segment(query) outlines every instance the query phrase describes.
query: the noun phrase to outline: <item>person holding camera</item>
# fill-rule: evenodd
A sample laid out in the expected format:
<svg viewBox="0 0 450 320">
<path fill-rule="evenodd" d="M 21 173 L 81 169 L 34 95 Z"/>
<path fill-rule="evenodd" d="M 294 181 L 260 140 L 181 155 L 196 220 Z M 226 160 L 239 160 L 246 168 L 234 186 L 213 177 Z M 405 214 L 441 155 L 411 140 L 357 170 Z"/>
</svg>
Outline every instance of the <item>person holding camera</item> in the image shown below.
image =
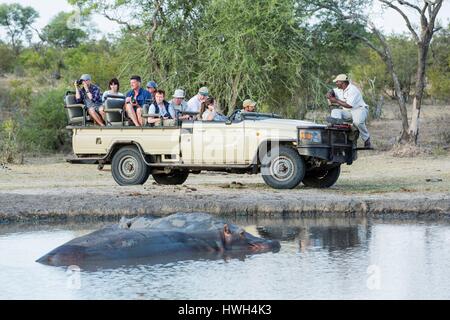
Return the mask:
<svg viewBox="0 0 450 320">
<path fill-rule="evenodd" d="M 75 82 L 75 95 L 77 103 L 81 103 L 85 105 L 85 108 L 88 113 L 93 121 L 97 124 L 101 126 L 105 126 L 102 118 L 99 113 L 99 108 L 101 107 L 102 103 L 101 95 L 99 87 L 91 83 L 92 77 L 88 74 L 83 74 L 78 81 Z"/>
<path fill-rule="evenodd" d="M 130 82 L 131 90 L 127 92 L 126 96 L 125 105 L 125 110 L 128 116 L 134 124 L 136 126 L 143 126 L 144 122 L 142 115 L 142 107 L 147 100 L 151 101 L 152 98 L 150 93 L 142 88 L 141 87 L 141 78 L 142 77 L 135 75 L 130 78 Z"/>
<path fill-rule="evenodd" d="M 354 126 L 358 128 L 361 138 L 363 139 L 365 148 L 372 148 L 370 139 L 370 135 L 365 123 L 368 116 L 369 107 L 365 102 L 359 89 L 354 84 L 350 83 L 348 76 L 345 74 L 339 74 L 333 81 L 336 85 L 337 89 L 328 92 L 326 96 L 330 103 L 339 107 L 331 111 L 331 119 L 352 121 Z"/>
</svg>

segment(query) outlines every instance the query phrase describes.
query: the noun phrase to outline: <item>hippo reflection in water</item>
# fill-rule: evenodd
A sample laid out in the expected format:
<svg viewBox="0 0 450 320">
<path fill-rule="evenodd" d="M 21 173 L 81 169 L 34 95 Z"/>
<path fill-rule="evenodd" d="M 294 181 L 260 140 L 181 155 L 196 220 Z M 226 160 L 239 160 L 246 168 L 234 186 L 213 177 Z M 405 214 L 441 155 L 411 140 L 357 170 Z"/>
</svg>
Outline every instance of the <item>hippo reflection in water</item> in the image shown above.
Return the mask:
<svg viewBox="0 0 450 320">
<path fill-rule="evenodd" d="M 122 218 L 119 224 L 102 228 L 87 235 L 76 238 L 57 248 L 37 260 L 39 263 L 56 266 L 65 266 L 76 265 L 80 266 L 102 264 L 106 262 L 127 262 L 140 260 L 147 263 L 159 263 L 185 259 L 200 258 L 214 258 L 230 256 L 244 257 L 248 254 L 267 252 L 277 252 L 280 247 L 279 242 L 256 237 L 245 231 L 241 227 L 228 223 L 204 213 L 178 213 L 170 216 L 158 219 L 137 218 L 129 219 Z"/>
</svg>

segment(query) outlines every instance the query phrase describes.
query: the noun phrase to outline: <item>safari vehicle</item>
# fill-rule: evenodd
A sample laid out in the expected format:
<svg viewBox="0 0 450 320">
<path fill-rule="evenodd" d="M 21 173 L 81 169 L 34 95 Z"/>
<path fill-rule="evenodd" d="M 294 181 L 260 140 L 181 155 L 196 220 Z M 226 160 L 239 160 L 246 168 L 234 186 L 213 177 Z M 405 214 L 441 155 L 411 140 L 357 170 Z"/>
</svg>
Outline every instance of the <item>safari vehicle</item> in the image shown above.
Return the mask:
<svg viewBox="0 0 450 320">
<path fill-rule="evenodd" d="M 216 171 L 253 174 L 262 173 L 262 177 L 266 184 L 277 189 L 287 189 L 294 188 L 301 183 L 308 187 L 325 188 L 330 187 L 339 179 L 341 163 L 350 165 L 357 157 L 356 141 L 359 134 L 349 124 L 335 125 L 326 125 L 305 121 L 284 119 L 274 114 L 262 113 L 249 113 L 237 111 L 223 121 L 175 120 L 166 120 L 155 126 L 134 127 L 128 122 L 123 110 L 124 98 L 119 96 L 109 96 L 105 103 L 107 127 L 101 127 L 93 124 L 80 104 L 76 104 L 73 93 L 68 92 L 65 97 L 65 106 L 69 122 L 67 128 L 72 131 L 73 150 L 74 156 L 66 161 L 73 163 L 96 164 L 102 166 L 110 163 L 113 178 L 120 185 L 132 185 L 145 184 L 150 174 L 158 184 L 173 185 L 185 183 L 190 173 L 197 174 L 203 171 Z M 148 114 L 148 104 L 142 108 L 144 117 L 153 116 Z"/>
</svg>

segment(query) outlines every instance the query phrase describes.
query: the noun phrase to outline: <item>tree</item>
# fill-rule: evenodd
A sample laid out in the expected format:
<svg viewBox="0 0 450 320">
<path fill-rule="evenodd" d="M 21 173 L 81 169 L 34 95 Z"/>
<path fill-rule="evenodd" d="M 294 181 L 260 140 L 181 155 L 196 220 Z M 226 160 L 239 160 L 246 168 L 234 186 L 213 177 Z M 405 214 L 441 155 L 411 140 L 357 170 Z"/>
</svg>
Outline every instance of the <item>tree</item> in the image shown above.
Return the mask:
<svg viewBox="0 0 450 320">
<path fill-rule="evenodd" d="M 357 0 L 344 3 L 332 0 L 319 0 L 312 1 L 310 5 L 316 10 L 326 10 L 335 14 L 342 19 L 349 19 L 365 23 L 371 33 L 371 38 L 364 34 L 352 33 L 351 35 L 359 39 L 377 53 L 386 65 L 393 80 L 402 119 L 402 130 L 399 141 L 417 144 L 417 140 L 419 132 L 419 124 L 420 110 L 425 87 L 425 75 L 428 52 L 433 35 L 438 29 L 436 26 L 436 18 L 442 5 L 443 0 L 437 0 L 433 1 L 427 0 L 419 1 L 423 4 L 421 5 L 403 0 L 377 0 L 387 7 L 396 11 L 404 21 L 416 45 L 417 59 L 417 67 L 415 79 L 415 88 L 412 111 L 411 124 L 408 123 L 408 119 L 405 98 L 401 92 L 403 92 L 392 53 L 392 49 L 385 36 L 363 12 L 358 10 L 355 11 L 354 4 L 364 5 L 364 1 Z M 419 14 L 420 22 L 420 26 L 419 31 L 414 28 L 411 22 L 411 17 L 406 14 L 408 8 Z M 366 5 L 371 4 L 367 1 Z"/>
<path fill-rule="evenodd" d="M 79 28 L 68 28 L 68 22 L 74 14 L 73 12 L 69 13 L 64 12 L 60 12 L 44 27 L 40 36 L 41 39 L 55 47 L 64 48 L 72 48 L 76 47 L 83 41 L 87 38 L 87 33 Z"/>
<path fill-rule="evenodd" d="M 434 37 L 430 48 L 432 59 L 427 74 L 428 81 L 430 85 L 427 91 L 433 98 L 448 101 L 450 100 L 450 23 L 446 29 L 441 32 Z"/>
<path fill-rule="evenodd" d="M 18 4 L 0 4 L 0 26 L 4 27 L 8 36 L 10 40 L 11 45 L 17 57 L 20 51 L 21 42 L 24 36 L 31 40 L 31 26 L 39 16 L 37 12 L 31 7 L 24 7 Z"/>
<path fill-rule="evenodd" d="M 308 34 L 301 26 L 303 17 L 296 15 L 295 1 L 291 0 L 256 1 L 218 0 L 209 1 L 203 0 L 192 1 L 182 0 L 136 1 L 105 2 L 94 0 L 74 1 L 85 10 L 95 10 L 108 18 L 121 24 L 125 33 L 119 46 L 124 53 L 123 59 L 128 72 L 135 70 L 145 77 L 151 77 L 165 88 L 183 87 L 193 96 L 201 85 L 209 85 L 212 93 L 221 103 L 224 112 L 230 111 L 249 95 L 258 100 L 262 108 L 270 106 L 275 111 L 284 113 L 290 105 L 297 104 L 295 97 L 303 87 L 310 85 L 308 80 L 315 75 L 302 69 L 310 54 L 307 40 Z"/>
</svg>

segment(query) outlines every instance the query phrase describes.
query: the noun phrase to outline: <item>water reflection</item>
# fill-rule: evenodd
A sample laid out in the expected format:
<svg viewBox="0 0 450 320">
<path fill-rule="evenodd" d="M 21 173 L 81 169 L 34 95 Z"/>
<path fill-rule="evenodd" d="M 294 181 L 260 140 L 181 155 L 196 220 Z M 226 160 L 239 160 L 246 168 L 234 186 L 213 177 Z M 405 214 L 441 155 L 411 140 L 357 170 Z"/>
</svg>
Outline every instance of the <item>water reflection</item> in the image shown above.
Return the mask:
<svg viewBox="0 0 450 320">
<path fill-rule="evenodd" d="M 256 228 L 260 236 L 270 239 L 275 239 L 283 241 L 294 241 L 298 243 L 300 252 L 304 252 L 310 248 L 322 248 L 330 251 L 343 250 L 353 247 L 359 246 L 361 242 L 367 240 L 370 233 L 370 229 L 367 220 L 334 219 L 325 223 L 319 219 L 302 219 L 298 220 L 284 220 L 282 224 L 276 224 L 272 223 L 267 225 L 259 225 Z"/>
<path fill-rule="evenodd" d="M 246 299 L 450 299 L 450 224 L 446 222 L 351 219 L 238 218 L 230 220 L 253 234 L 268 238 L 282 240 L 280 252 L 240 257 L 224 257 L 209 259 L 190 257 L 177 261 L 151 265 L 143 261 L 131 266 L 120 266 L 89 271 L 82 269 L 80 273 L 81 287 L 76 291 L 67 287 L 67 269 L 43 266 L 33 261 L 37 258 L 62 243 L 110 223 L 90 224 L 32 226 L 17 229 L 13 226 L 0 226 L 0 298 L 9 299 Z M 380 286 L 375 289 L 367 285 L 370 275 L 367 270 L 376 270 Z"/>
</svg>

